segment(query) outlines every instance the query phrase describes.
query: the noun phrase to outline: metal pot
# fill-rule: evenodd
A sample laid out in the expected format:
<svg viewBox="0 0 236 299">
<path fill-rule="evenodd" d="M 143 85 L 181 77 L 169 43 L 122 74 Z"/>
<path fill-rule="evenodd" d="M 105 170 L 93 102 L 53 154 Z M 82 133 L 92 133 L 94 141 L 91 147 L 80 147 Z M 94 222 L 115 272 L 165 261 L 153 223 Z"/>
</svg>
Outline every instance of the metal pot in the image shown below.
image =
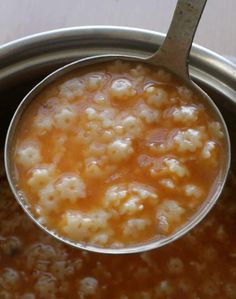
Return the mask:
<svg viewBox="0 0 236 299">
<path fill-rule="evenodd" d="M 75 28 L 52 31 L 32 36 L 15 41 L 0 47 L 0 117 L 1 121 L 0 140 L 0 144 L 4 143 L 6 130 L 13 113 L 25 94 L 42 78 L 61 65 L 86 56 L 110 52 L 122 54 L 133 54 L 138 53 L 143 56 L 152 54 L 163 40 L 163 35 L 155 32 L 130 28 L 112 27 L 83 27 L 79 28 Z M 210 51 L 198 46 L 194 45 L 192 49 L 190 60 L 191 66 L 190 72 L 193 77 L 210 95 L 219 107 L 223 113 L 228 126 L 232 141 L 232 167 L 236 169 L 235 157 L 236 139 L 236 66 L 222 57 Z"/>
</svg>

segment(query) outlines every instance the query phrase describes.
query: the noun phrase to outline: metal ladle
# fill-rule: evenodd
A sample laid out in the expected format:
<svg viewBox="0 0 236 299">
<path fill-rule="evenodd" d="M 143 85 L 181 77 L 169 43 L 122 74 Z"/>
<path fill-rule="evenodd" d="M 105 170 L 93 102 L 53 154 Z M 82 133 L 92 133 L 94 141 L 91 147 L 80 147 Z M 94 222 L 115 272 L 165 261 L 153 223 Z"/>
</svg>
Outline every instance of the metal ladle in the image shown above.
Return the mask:
<svg viewBox="0 0 236 299">
<path fill-rule="evenodd" d="M 43 80 L 28 93 L 19 106 L 14 115 L 9 127 L 6 139 L 5 150 L 5 164 L 8 180 L 11 188 L 16 198 L 25 211 L 34 222 L 46 232 L 59 240 L 75 247 L 101 253 L 121 254 L 124 253 L 134 253 L 148 250 L 160 247 L 174 241 L 185 234 L 202 220 L 214 205 L 222 192 L 229 170 L 231 157 L 229 136 L 227 128 L 223 118 L 217 107 L 208 95 L 202 90 L 190 79 L 188 68 L 189 54 L 192 42 L 197 26 L 206 3 L 206 0 L 179 0 L 177 4 L 169 30 L 165 39 L 159 50 L 150 57 L 145 58 L 135 56 L 119 55 L 115 54 L 95 56 L 81 59 L 75 62 L 69 64 L 57 70 L 48 76 Z M 23 114 L 28 106 L 45 87 L 66 74 L 77 69 L 90 65 L 111 61 L 116 59 L 125 60 L 148 64 L 153 66 L 165 68 L 174 74 L 202 100 L 207 108 L 211 111 L 215 118 L 221 125 L 224 136 L 224 141 L 225 155 L 222 159 L 222 167 L 216 184 L 214 189 L 195 215 L 181 228 L 169 236 L 161 239 L 154 239 L 146 243 L 119 249 L 109 248 L 102 248 L 90 245 L 86 245 L 79 243 L 58 235 L 41 224 L 34 216 L 28 206 L 26 201 L 17 188 L 17 184 L 14 175 L 12 146 L 17 134 L 17 128 Z"/>
</svg>

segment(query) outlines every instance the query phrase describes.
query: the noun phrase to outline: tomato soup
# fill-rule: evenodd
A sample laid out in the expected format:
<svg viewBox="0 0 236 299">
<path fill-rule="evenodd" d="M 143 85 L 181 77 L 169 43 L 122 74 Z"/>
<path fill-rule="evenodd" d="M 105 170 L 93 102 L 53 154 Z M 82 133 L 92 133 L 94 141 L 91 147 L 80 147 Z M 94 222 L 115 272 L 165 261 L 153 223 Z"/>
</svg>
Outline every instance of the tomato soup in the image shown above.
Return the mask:
<svg viewBox="0 0 236 299">
<path fill-rule="evenodd" d="M 140 254 L 124 255 L 107 255 L 90 253 L 67 246 L 49 236 L 39 229 L 25 214 L 14 199 L 2 170 L 3 163 L 0 158 L 0 295 L 0 299 L 61 299 L 70 298 L 99 299 L 192 299 L 236 299 L 236 240 L 235 236 L 236 218 L 236 204 L 235 200 L 236 186 L 236 178 L 234 174 L 230 175 L 224 193 L 208 216 L 194 229 L 178 241 L 159 249 Z"/>
</svg>

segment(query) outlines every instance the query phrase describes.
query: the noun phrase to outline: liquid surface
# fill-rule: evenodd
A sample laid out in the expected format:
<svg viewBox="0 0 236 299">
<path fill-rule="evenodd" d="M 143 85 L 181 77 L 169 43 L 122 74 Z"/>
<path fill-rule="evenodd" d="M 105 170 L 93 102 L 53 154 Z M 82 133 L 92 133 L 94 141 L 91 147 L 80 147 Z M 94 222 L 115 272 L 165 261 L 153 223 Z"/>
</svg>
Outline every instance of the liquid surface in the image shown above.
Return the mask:
<svg viewBox="0 0 236 299">
<path fill-rule="evenodd" d="M 20 191 L 24 194 L 34 214 L 42 224 L 61 235 L 75 241 L 102 247 L 120 248 L 149 241 L 154 238 L 161 238 L 172 234 L 191 218 L 214 187 L 220 168 L 220 158 L 223 153 L 221 128 L 197 97 L 168 73 L 162 70 L 151 69 L 146 66 L 120 62 L 119 61 L 75 72 L 43 91 L 25 113 L 17 135 L 15 151 L 15 171 Z"/>
<path fill-rule="evenodd" d="M 2 157 L 0 161 L 0 295 L 0 299 L 62 299 L 66 298 L 111 299 L 210 299 L 236 299 L 236 240 L 235 236 L 236 218 L 236 204 L 235 200 L 236 186 L 236 178 L 232 172 L 222 197 L 204 221 L 184 237 L 172 244 L 150 252 L 139 254 L 115 256 L 89 253 L 67 246 L 50 237 L 35 226 L 29 219 L 18 205 L 9 188 L 3 169 Z"/>
</svg>

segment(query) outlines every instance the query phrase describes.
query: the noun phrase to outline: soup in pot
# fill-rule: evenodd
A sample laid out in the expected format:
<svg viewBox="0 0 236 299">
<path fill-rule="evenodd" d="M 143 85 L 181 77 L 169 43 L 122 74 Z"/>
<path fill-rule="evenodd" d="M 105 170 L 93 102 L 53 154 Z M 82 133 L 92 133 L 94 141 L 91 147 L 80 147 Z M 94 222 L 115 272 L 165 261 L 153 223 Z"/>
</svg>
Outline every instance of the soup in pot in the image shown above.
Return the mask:
<svg viewBox="0 0 236 299">
<path fill-rule="evenodd" d="M 0 159 L 0 299 L 62 299 L 66 298 L 123 299 L 180 299 L 184 298 L 193 299 L 236 299 L 236 241 L 235 237 L 236 217 L 236 204 L 235 200 L 236 186 L 236 175 L 231 174 L 223 195 L 209 215 L 195 228 L 181 239 L 165 247 L 141 254 L 123 255 L 112 255 L 96 254 L 76 249 L 63 244 L 41 231 L 25 214 L 13 197 L 4 174 L 2 159 Z"/>
</svg>

